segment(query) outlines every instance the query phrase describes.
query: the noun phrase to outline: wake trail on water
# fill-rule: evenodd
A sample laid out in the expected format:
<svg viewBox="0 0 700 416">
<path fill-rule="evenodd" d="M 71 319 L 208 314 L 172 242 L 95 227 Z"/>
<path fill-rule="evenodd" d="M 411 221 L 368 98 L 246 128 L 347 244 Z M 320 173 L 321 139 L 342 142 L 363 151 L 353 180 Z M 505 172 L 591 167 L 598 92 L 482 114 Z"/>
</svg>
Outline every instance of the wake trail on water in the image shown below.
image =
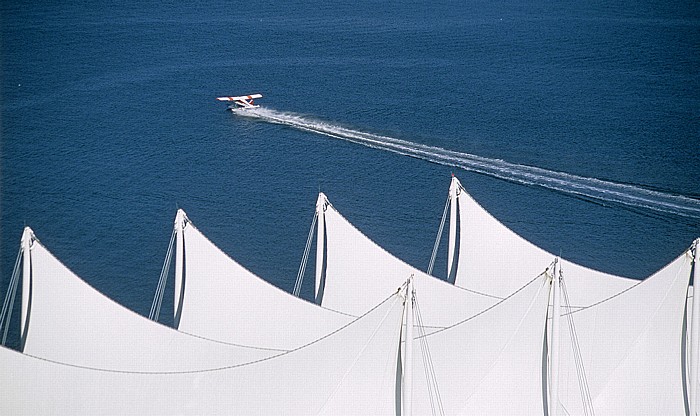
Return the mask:
<svg viewBox="0 0 700 416">
<path fill-rule="evenodd" d="M 638 186 L 606 180 L 582 176 L 525 165 L 507 162 L 500 159 L 488 158 L 467 153 L 454 151 L 381 135 L 351 129 L 317 120 L 298 114 L 278 111 L 262 107 L 234 112 L 239 115 L 271 123 L 283 125 L 363 145 L 371 148 L 378 149 L 416 158 L 447 166 L 455 167 L 504 180 L 525 185 L 537 186 L 571 195 L 605 201 L 687 217 L 700 218 L 700 200 L 680 195 L 647 189 Z"/>
</svg>

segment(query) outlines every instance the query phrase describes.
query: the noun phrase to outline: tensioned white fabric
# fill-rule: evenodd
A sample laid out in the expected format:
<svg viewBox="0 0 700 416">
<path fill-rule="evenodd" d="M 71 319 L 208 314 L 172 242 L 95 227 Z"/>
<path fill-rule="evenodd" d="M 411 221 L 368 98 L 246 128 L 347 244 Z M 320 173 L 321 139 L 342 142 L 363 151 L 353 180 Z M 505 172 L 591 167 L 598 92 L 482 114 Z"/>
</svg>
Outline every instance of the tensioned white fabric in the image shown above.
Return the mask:
<svg viewBox="0 0 700 416">
<path fill-rule="evenodd" d="M 398 259 L 373 242 L 346 220 L 329 202 L 325 211 L 326 241 L 326 274 L 321 305 L 332 310 L 357 315 L 379 301 L 383 293 L 396 289 L 408 278 L 413 275 L 415 290 L 421 294 L 424 325 L 430 327 L 445 327 L 481 311 L 494 304 L 499 298 L 484 295 L 461 289 L 426 274 Z M 539 272 L 529 276 L 530 280 L 544 271 L 549 262 Z"/>
<path fill-rule="evenodd" d="M 178 329 L 184 332 L 222 341 L 270 348 L 289 349 L 300 346 L 335 330 L 350 321 L 354 317 L 326 309 L 296 297 L 276 287 L 247 270 L 224 253 L 203 235 L 191 222 L 187 221 L 183 232 L 185 251 L 184 296 Z M 376 302 L 361 310 L 355 310 L 355 316 L 360 316 L 403 283 L 377 294 Z"/>
<path fill-rule="evenodd" d="M 393 295 L 372 311 L 331 335 L 303 348 L 265 360 L 211 371 L 164 374 L 100 371 L 57 364 L 21 354 L 5 348 L 0 348 L 0 368 L 6 381 L 3 385 L 3 397 L 0 401 L 0 414 L 257 414 L 264 415 L 332 414 L 397 415 L 397 360 L 404 306 L 400 295 Z"/>
<path fill-rule="evenodd" d="M 213 368 L 264 358 L 280 352 L 217 343 L 182 333 L 147 319 L 117 304 L 87 284 L 57 260 L 38 240 L 34 240 L 31 249 L 31 297 L 28 328 L 23 353 L 44 359 L 84 366 L 104 369 L 130 371 L 176 371 Z"/>
<path fill-rule="evenodd" d="M 462 186 L 458 179 L 453 177 L 451 186 L 457 190 L 457 198 L 460 215 L 460 235 L 459 258 L 455 285 L 502 296 L 525 281 L 518 273 L 522 270 L 536 271 L 552 255 L 519 236 L 501 223 L 475 201 Z M 597 271 L 562 259 L 561 268 L 565 275 L 571 304 L 574 310 L 600 302 L 624 292 L 640 283 L 639 281 Z M 691 333 L 692 286 L 688 288 L 687 311 L 687 332 Z M 690 335 L 686 339 L 689 346 L 686 350 L 690 358 Z M 600 314 L 599 319 L 606 320 Z M 688 366 L 687 374 L 691 374 Z"/>
<path fill-rule="evenodd" d="M 543 271 L 551 262 L 555 255 L 547 252 L 531 243 L 510 230 L 479 205 L 464 189 L 458 179 L 453 177 L 452 180 L 458 189 L 457 196 L 459 211 L 459 253 L 455 284 L 457 286 L 502 297 L 511 293 L 533 276 Z M 561 259 L 561 269 L 566 275 L 572 306 L 587 306 L 631 287 L 640 281 L 612 275 L 598 271 Z"/>
<path fill-rule="evenodd" d="M 682 344 L 684 339 L 683 316 L 691 261 L 686 253 L 642 283 L 590 270 L 566 261 L 561 261 L 561 269 L 566 283 L 568 298 L 574 314 L 583 365 L 589 374 L 587 385 L 597 414 L 614 414 L 625 408 L 636 409 L 645 414 L 662 409 L 683 409 L 684 399 L 682 394 L 684 378 L 681 366 Z M 401 275 L 416 274 L 415 287 L 421 298 L 424 325 L 441 327 L 475 313 L 462 308 L 470 302 L 461 296 L 465 293 L 475 294 L 453 286 L 452 293 L 440 290 L 444 281 L 421 279 L 421 274 L 393 257 L 359 232 L 330 205 L 326 210 L 327 265 L 323 303 L 327 307 L 343 311 L 350 311 L 370 299 L 374 290 L 390 287 Z M 567 319 L 565 314 L 561 320 L 561 386 L 560 403 L 572 414 L 583 413 L 582 398 Z M 497 267 L 488 269 L 493 282 L 504 282 L 509 292 L 499 288 L 501 296 L 509 296 L 534 277 L 521 274 L 512 263 L 507 269 L 510 273 L 505 279 L 495 276 Z M 544 271 L 551 262 L 544 251 L 531 246 L 538 251 L 541 264 L 535 268 L 534 263 L 524 269 L 532 273 Z M 455 362 L 465 358 L 455 351 L 461 351 L 456 346 L 431 355 Z M 658 387 L 655 391 L 644 388 L 631 389 L 657 374 L 664 374 L 648 384 Z M 537 341 L 543 349 L 547 342 L 539 334 L 531 333 L 529 341 Z M 505 238 L 519 237 L 506 229 Z M 455 382 L 448 375 L 441 385 Z M 436 350 L 449 343 L 437 342 Z M 664 399 L 660 400 L 658 395 L 671 392 Z M 474 309 L 484 310 L 485 302 Z M 627 378 L 636 380 L 625 385 Z M 515 374 L 504 374 L 504 379 Z M 480 289 L 489 290 L 488 284 Z M 482 230 L 480 235 L 489 234 Z"/>
<path fill-rule="evenodd" d="M 596 415 L 634 414 L 638 415 L 685 414 L 684 399 L 683 339 L 686 296 L 692 262 L 689 250 L 665 267 L 625 293 L 589 308 L 575 311 L 570 315 L 573 319 L 593 405 Z M 571 339 L 562 328 L 565 334 L 561 339 L 560 403 L 568 414 L 583 414 L 583 409 Z M 568 275 L 564 270 L 564 279 L 568 287 Z M 562 325 L 566 325 L 567 316 L 562 316 Z"/>
<path fill-rule="evenodd" d="M 187 322 L 188 307 L 195 307 L 204 323 L 217 313 L 234 321 L 230 326 L 216 320 L 219 329 L 266 343 L 298 343 L 299 348 L 287 353 L 243 348 L 209 341 L 173 331 L 120 307 L 82 282 L 35 240 L 31 248 L 32 295 L 25 355 L 0 347 L 0 371 L 7 376 L 0 414 L 198 413 L 217 414 L 397 414 L 400 406 L 399 353 L 403 315 L 402 295 L 396 292 L 411 274 L 426 335 L 416 331 L 412 342 L 413 414 L 425 414 L 431 411 L 422 345 L 427 343 L 444 410 L 448 414 L 543 414 L 547 400 L 547 314 L 550 279 L 539 270 L 501 299 L 468 291 L 421 273 L 375 245 L 328 204 L 325 214 L 328 253 L 323 301 L 344 312 L 363 316 L 357 320 L 297 299 L 253 276 L 215 247 L 190 223 L 185 229 L 185 273 L 182 318 Z M 610 297 L 561 316 L 559 414 L 584 414 L 577 361 L 581 362 L 595 415 L 685 413 L 683 345 L 686 295 L 692 260 L 688 251 L 648 279 Z M 318 326 L 294 338 L 271 321 L 281 319 L 279 314 L 298 314 L 282 322 L 303 329 L 308 318 Z M 561 268 L 569 297 L 573 297 L 568 270 L 565 263 Z M 234 303 L 239 295 L 250 301 L 228 309 L 222 302 Z M 578 335 L 575 343 L 566 326 L 571 317 Z M 345 320 L 331 324 L 321 314 L 340 316 Z M 268 306 L 274 311 L 263 318 L 250 311 L 264 313 Z M 214 309 L 202 306 L 213 299 Z M 250 297 L 261 306 L 254 310 Z M 238 322 L 238 314 L 250 314 Z M 246 291 L 234 292 L 241 284 Z M 576 346 L 582 355 L 573 355 Z"/>
<path fill-rule="evenodd" d="M 520 291 L 479 316 L 455 326 L 425 337 L 428 346 L 444 412 L 450 415 L 462 414 L 469 415 L 544 414 L 546 387 L 543 378 L 546 359 L 543 353 L 548 302 L 551 278 L 544 275 L 535 279 Z M 414 384 L 414 415 L 434 414 L 428 392 L 424 360 L 420 338 L 416 337 L 414 344 L 413 364 Z M 416 298 L 419 305 L 424 302 L 425 297 L 417 292 Z"/>
</svg>

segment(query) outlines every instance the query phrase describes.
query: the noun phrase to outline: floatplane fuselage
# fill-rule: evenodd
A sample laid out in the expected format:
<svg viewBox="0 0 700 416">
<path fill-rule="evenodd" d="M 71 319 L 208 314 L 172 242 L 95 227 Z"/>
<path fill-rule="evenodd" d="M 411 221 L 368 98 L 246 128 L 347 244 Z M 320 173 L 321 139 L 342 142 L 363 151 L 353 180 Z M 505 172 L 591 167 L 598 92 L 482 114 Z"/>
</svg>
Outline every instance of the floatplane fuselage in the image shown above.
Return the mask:
<svg viewBox="0 0 700 416">
<path fill-rule="evenodd" d="M 254 108 L 258 108 L 260 106 L 254 104 L 254 99 L 262 98 L 262 94 L 253 94 L 244 96 L 222 97 L 215 98 L 219 101 L 228 101 L 233 103 L 228 106 L 228 109 L 233 110 L 231 111 L 250 109 Z"/>
</svg>

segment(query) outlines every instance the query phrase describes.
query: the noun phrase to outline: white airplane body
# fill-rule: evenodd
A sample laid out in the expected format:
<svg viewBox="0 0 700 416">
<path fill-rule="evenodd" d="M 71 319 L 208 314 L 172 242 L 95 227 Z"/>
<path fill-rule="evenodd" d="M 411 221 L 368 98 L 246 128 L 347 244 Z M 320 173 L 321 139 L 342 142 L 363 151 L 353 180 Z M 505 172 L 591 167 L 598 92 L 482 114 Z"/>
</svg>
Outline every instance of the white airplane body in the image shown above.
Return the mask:
<svg viewBox="0 0 700 416">
<path fill-rule="evenodd" d="M 246 109 L 257 108 L 260 106 L 254 104 L 254 99 L 262 98 L 262 94 L 252 94 L 244 96 L 224 97 L 217 97 L 216 99 L 219 101 L 231 101 L 234 103 L 227 107 L 233 111 Z"/>
</svg>

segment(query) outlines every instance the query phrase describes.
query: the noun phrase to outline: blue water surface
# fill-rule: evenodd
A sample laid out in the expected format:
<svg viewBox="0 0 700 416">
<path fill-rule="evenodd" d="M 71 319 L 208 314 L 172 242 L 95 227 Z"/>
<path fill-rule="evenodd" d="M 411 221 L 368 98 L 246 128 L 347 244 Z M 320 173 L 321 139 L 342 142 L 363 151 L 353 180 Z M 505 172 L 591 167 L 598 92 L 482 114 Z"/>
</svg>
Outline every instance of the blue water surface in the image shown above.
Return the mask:
<svg viewBox="0 0 700 416">
<path fill-rule="evenodd" d="M 179 2 L 94 2 L 3 2 L 0 6 L 1 41 L 0 232 L 0 293 L 5 294 L 24 224 L 31 226 L 42 243 L 78 275 L 111 298 L 143 315 L 149 311 L 178 206 L 219 247 L 252 271 L 281 288 L 292 291 L 319 190 L 325 192 L 335 207 L 361 230 L 392 253 L 419 268 L 427 268 L 453 171 L 479 203 L 512 229 L 541 247 L 593 268 L 641 279 L 675 258 L 700 235 L 700 216 L 684 216 L 529 186 L 363 146 L 311 132 L 232 115 L 213 97 L 261 92 L 260 105 L 355 130 L 506 161 L 700 199 L 700 2 L 619 1 L 591 2 L 548 1 L 340 2 L 308 1 L 203 1 L 190 6 Z M 436 266 L 437 276 L 445 276 L 443 251 Z M 312 290 L 309 276 L 302 295 Z"/>
</svg>

